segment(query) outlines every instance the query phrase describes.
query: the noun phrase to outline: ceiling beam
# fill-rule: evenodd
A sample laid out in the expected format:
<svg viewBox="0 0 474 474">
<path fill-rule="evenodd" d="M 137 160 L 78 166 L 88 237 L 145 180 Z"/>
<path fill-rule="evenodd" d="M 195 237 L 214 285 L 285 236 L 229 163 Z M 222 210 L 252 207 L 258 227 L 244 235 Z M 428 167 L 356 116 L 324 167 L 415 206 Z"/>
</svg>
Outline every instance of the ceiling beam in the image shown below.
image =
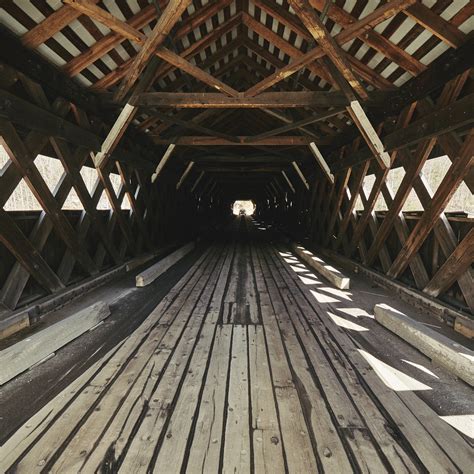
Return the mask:
<svg viewBox="0 0 474 474">
<path fill-rule="evenodd" d="M 143 106 L 179 108 L 288 108 L 312 106 L 327 107 L 348 106 L 348 101 L 343 93 L 337 92 L 271 92 L 264 93 L 256 97 L 227 97 L 222 94 L 214 93 L 174 93 L 152 92 L 140 94 L 133 102 L 135 106 Z"/>
<path fill-rule="evenodd" d="M 182 120 L 175 117 L 171 116 L 161 113 L 155 111 L 153 114 L 156 117 L 161 121 L 168 122 L 177 125 L 181 126 L 182 128 L 194 130 L 208 135 L 223 138 L 223 139 L 238 143 L 240 141 L 236 138 L 228 134 L 215 131 L 201 125 L 200 125 L 193 120 L 189 121 Z M 150 132 L 149 136 L 159 138 L 160 135 L 156 135 Z"/>
<path fill-rule="evenodd" d="M 254 144 L 244 141 L 249 137 L 242 136 L 238 138 L 240 142 L 237 143 L 217 137 L 191 136 L 182 136 L 177 138 L 163 139 L 157 138 L 154 140 L 156 144 L 163 145 L 174 143 L 177 145 L 196 146 L 254 146 Z M 307 146 L 313 140 L 310 138 L 299 136 L 279 136 L 266 139 L 259 142 L 259 145 L 266 146 Z"/>
<path fill-rule="evenodd" d="M 368 95 L 365 89 L 355 75 L 345 56 L 345 52 L 339 47 L 334 38 L 330 35 L 322 21 L 311 6 L 307 0 L 289 0 L 289 3 L 313 37 L 344 77 L 350 85 L 362 99 L 367 99 Z"/>
<path fill-rule="evenodd" d="M 389 18 L 413 4 L 417 0 L 397 0 L 386 4 L 366 16 L 360 20 L 349 25 L 334 37 L 334 41 L 341 46 L 364 33 L 378 24 Z M 325 55 L 326 51 L 321 47 L 317 47 L 303 55 L 286 66 L 278 70 L 246 91 L 245 95 L 250 97 L 257 95 L 265 90 L 290 76 Z M 273 11 L 269 8 L 269 14 Z"/>
<path fill-rule="evenodd" d="M 153 30 L 150 35 L 146 40 L 138 54 L 135 57 L 133 62 L 128 69 L 126 74 L 114 96 L 115 100 L 119 101 L 123 99 L 133 86 L 144 69 L 150 58 L 158 47 L 162 44 L 173 27 L 187 8 L 192 4 L 192 0 L 170 0 L 157 22 Z"/>
<path fill-rule="evenodd" d="M 260 134 L 252 137 L 252 141 L 257 141 L 261 139 L 266 138 L 288 132 L 295 129 L 299 129 L 307 125 L 318 122 L 337 115 L 342 113 L 347 109 L 344 107 L 337 107 L 339 108 L 332 109 L 327 112 L 324 112 L 320 114 L 315 114 L 307 118 L 298 121 L 292 122 L 285 126 L 280 127 Z"/>
</svg>

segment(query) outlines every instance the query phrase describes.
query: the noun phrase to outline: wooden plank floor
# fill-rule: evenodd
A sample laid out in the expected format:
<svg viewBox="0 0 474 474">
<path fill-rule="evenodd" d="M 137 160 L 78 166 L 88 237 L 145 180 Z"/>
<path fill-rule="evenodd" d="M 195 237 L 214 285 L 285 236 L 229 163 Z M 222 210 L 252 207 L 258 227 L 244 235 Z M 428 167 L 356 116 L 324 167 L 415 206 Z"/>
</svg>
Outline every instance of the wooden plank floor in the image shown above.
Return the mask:
<svg viewBox="0 0 474 474">
<path fill-rule="evenodd" d="M 472 467 L 472 452 L 467 441 L 443 420 L 413 392 L 397 392 L 387 388 L 358 349 L 356 341 L 332 322 L 298 276 L 271 245 L 247 238 L 243 220 L 240 239 L 210 246 L 137 330 L 84 373 L 21 427 L 0 449 L 0 471 L 32 473 L 37 472 L 121 472 L 196 473 L 239 472 L 275 473 L 350 472 L 468 472 Z"/>
</svg>

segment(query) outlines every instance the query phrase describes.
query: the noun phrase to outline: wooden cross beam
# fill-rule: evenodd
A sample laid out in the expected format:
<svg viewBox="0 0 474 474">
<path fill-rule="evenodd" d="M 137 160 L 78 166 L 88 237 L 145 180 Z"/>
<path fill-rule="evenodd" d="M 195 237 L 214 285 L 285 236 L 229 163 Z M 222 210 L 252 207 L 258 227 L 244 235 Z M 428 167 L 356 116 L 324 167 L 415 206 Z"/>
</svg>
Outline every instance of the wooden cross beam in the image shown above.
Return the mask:
<svg viewBox="0 0 474 474">
<path fill-rule="evenodd" d="M 263 138 L 267 138 L 273 136 L 282 134 L 295 129 L 299 129 L 304 126 L 312 124 L 340 114 L 344 112 L 346 108 L 340 107 L 332 109 L 331 108 L 328 112 L 324 112 L 319 114 L 315 114 L 307 118 L 293 122 L 291 122 L 287 125 L 256 135 L 252 139 L 252 141 L 256 142 Z"/>
<path fill-rule="evenodd" d="M 127 72 L 115 95 L 115 100 L 119 101 L 123 99 L 137 80 L 150 58 L 158 47 L 162 44 L 173 27 L 187 8 L 192 2 L 192 0 L 170 0 L 162 14 L 158 20 L 153 30 L 134 59 Z"/>
<path fill-rule="evenodd" d="M 240 22 L 240 14 L 237 14 L 232 17 L 227 22 L 216 28 L 211 32 L 192 44 L 181 53 L 182 57 L 188 60 L 210 45 L 218 39 L 233 29 L 237 27 Z M 190 27 L 195 28 L 207 19 L 206 14 L 212 15 L 216 13 L 216 9 L 223 8 L 229 0 L 214 4 L 208 3 L 209 6 L 203 7 L 194 14 L 181 23 L 175 34 L 175 40 L 181 39 L 188 33 Z M 91 90 L 101 90 L 106 89 L 114 85 L 124 77 L 129 66 L 130 66 L 134 58 L 130 58 L 91 86 Z M 155 76 L 155 81 L 161 77 L 163 77 L 174 69 L 171 64 L 167 63 L 161 65 Z M 125 39 L 122 35 L 115 34 L 116 37 L 113 43 L 115 46 Z M 66 68 L 77 59 L 75 58 L 65 66 Z M 98 54 L 92 57 L 93 61 L 99 58 Z M 137 14 L 134 18 L 138 17 L 147 7 Z M 156 9 L 150 4 L 150 8 L 156 13 Z M 82 59 L 88 65 L 87 56 Z M 132 24 L 132 19 L 127 22 Z M 99 40 L 97 44 L 104 40 Z M 105 46 L 110 47 L 108 43 Z M 94 44 L 91 49 L 95 46 Z"/>
<path fill-rule="evenodd" d="M 315 157 L 316 161 L 321 168 L 325 177 L 332 183 L 334 184 L 334 175 L 332 174 L 330 169 L 327 163 L 316 144 L 312 141 L 309 145 L 310 150 L 314 157 Z"/>
<path fill-rule="evenodd" d="M 388 272 L 388 276 L 396 278 L 403 272 L 423 243 L 433 228 L 439 216 L 444 210 L 452 196 L 463 180 L 467 173 L 474 164 L 474 129 L 471 129 L 460 151 L 460 155 L 448 170 L 446 175 L 432 198 L 430 207 L 426 209 L 418 222 L 413 229 L 401 250 L 394 261 Z"/>
<path fill-rule="evenodd" d="M 193 136 L 182 136 L 175 138 L 157 138 L 154 140 L 156 144 L 163 145 L 167 145 L 173 143 L 177 145 L 196 146 L 254 146 L 254 143 L 248 143 L 248 136 L 243 136 L 235 137 L 240 141 L 236 142 L 217 137 Z M 299 136 L 278 136 L 262 140 L 257 144 L 264 146 L 307 146 L 313 140 L 310 138 Z"/>
<path fill-rule="evenodd" d="M 233 136 L 228 134 L 215 131 L 203 126 L 198 124 L 195 120 L 189 121 L 182 120 L 178 118 L 154 111 L 153 115 L 163 122 L 167 122 L 179 125 L 183 128 L 188 129 L 194 130 L 208 135 L 222 138 L 226 140 L 234 142 L 238 142 L 239 140 Z M 149 136 L 158 138 L 160 136 L 153 133 Z"/>
<path fill-rule="evenodd" d="M 2 208 L 0 208 L 0 241 L 15 257 L 28 272 L 43 288 L 52 293 L 64 288 L 65 286 L 62 282 L 19 228 L 12 217 Z"/>
<path fill-rule="evenodd" d="M 351 86 L 358 94 L 361 98 L 366 99 L 368 98 L 367 92 L 354 74 L 352 69 L 346 59 L 344 54 L 334 39 L 329 33 L 321 20 L 314 10 L 309 4 L 308 0 L 289 0 L 290 4 L 307 28 L 313 37 L 342 74 Z"/>
<path fill-rule="evenodd" d="M 417 0 L 397 0 L 386 4 L 361 19 L 349 25 L 334 37 L 334 41 L 341 46 L 364 33 L 389 18 L 413 4 Z M 289 77 L 293 74 L 327 54 L 326 50 L 319 46 L 304 54 L 286 66 L 279 69 L 246 91 L 245 96 L 251 97 L 259 94 L 281 81 Z"/>
<path fill-rule="evenodd" d="M 307 91 L 303 92 L 271 92 L 263 93 L 256 97 L 228 97 L 222 94 L 214 93 L 172 93 L 156 92 L 142 93 L 132 102 L 134 106 L 176 108 L 289 108 L 313 106 L 322 107 L 331 107 L 348 106 L 348 101 L 343 93 L 339 92 L 316 92 Z"/>
<path fill-rule="evenodd" d="M 300 178 L 300 179 L 308 191 L 310 187 L 305 177 L 297 163 L 294 161 L 293 160 L 292 165 Z"/>
<path fill-rule="evenodd" d="M 194 161 L 190 161 L 183 173 L 181 177 L 176 185 L 176 190 L 180 190 L 179 189 L 182 185 L 186 179 L 188 175 L 194 166 L 195 162 Z"/>
<path fill-rule="evenodd" d="M 165 152 L 157 166 L 156 169 L 151 178 L 151 182 L 154 183 L 163 169 L 168 160 L 173 152 L 176 146 L 176 144 L 172 143 L 170 144 L 169 144 Z"/>
<path fill-rule="evenodd" d="M 74 255 L 76 259 L 87 272 L 92 275 L 96 274 L 98 271 L 97 267 L 84 246 L 77 236 L 72 226 L 64 214 L 45 182 L 34 163 L 34 158 L 26 148 L 23 142 L 18 135 L 12 124 L 4 120 L 0 120 L 0 134 L 2 138 L 3 144 L 10 158 L 21 172 L 29 188 L 50 218 L 53 223 L 56 230 Z"/>
<path fill-rule="evenodd" d="M 141 45 L 145 44 L 147 40 L 146 36 L 140 31 L 129 24 L 118 19 L 106 11 L 98 7 L 87 0 L 64 0 L 69 4 L 83 13 L 96 20 L 102 23 L 109 28 L 126 38 Z M 238 92 L 191 63 L 184 58 L 164 47 L 155 50 L 153 53 L 170 64 L 182 70 L 208 85 L 218 90 L 231 96 L 237 96 Z"/>
<path fill-rule="evenodd" d="M 292 183 L 284 170 L 281 171 L 281 172 L 285 180 L 292 191 L 294 193 L 296 193 L 296 191 Z"/>
<path fill-rule="evenodd" d="M 426 66 L 409 54 L 403 49 L 395 44 L 373 29 L 370 29 L 361 35 L 360 39 L 370 47 L 384 55 L 384 56 L 415 76 L 426 70 Z M 348 27 L 357 20 L 343 8 L 332 1 L 327 12 L 328 17 L 337 24 L 343 27 Z M 326 7 L 326 0 L 309 0 L 310 5 L 321 12 Z M 362 71 L 357 71 L 359 75 Z M 386 2 L 390 4 L 395 2 Z M 351 57 L 347 56 L 348 60 Z M 409 6 L 407 10 L 412 7 Z"/>
<path fill-rule="evenodd" d="M 474 260 L 474 228 L 471 228 L 467 234 L 452 253 L 443 264 L 423 290 L 426 293 L 436 298 L 441 292 L 445 291 L 470 268 Z"/>
<path fill-rule="evenodd" d="M 423 116 L 406 127 L 397 130 L 383 137 L 386 149 L 390 152 L 397 149 L 414 145 L 428 138 L 436 136 L 441 136 L 449 132 L 470 124 L 474 122 L 474 93 L 466 96 L 452 104 L 442 107 Z M 367 150 L 362 150 L 351 154 L 341 160 L 337 160 L 331 164 L 334 172 L 357 164 L 371 158 L 372 154 Z"/>
<path fill-rule="evenodd" d="M 205 173 L 204 169 L 203 171 L 201 171 L 194 183 L 192 187 L 191 188 L 191 193 L 193 193 L 198 185 L 199 183 L 202 179 Z"/>
</svg>

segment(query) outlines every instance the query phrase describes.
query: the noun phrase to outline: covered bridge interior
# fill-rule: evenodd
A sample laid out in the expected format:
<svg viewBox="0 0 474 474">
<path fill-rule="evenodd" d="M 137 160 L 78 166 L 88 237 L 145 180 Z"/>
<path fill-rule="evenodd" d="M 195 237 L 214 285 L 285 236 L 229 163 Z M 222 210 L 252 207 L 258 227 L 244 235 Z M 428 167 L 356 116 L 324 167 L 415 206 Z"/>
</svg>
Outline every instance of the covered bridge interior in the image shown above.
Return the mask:
<svg viewBox="0 0 474 474">
<path fill-rule="evenodd" d="M 0 458 L 1 472 L 467 472 L 472 469 L 474 356 L 472 350 L 474 298 L 474 127 L 474 2 L 467 0 L 0 0 L 0 372 Z M 249 201 L 254 212 L 232 213 L 235 201 Z"/>
</svg>

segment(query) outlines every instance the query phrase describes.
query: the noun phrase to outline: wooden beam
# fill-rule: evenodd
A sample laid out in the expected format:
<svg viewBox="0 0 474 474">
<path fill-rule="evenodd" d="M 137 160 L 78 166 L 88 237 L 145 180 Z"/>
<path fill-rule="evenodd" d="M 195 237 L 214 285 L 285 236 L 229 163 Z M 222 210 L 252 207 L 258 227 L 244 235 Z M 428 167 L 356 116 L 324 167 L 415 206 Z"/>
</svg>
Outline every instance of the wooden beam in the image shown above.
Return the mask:
<svg viewBox="0 0 474 474">
<path fill-rule="evenodd" d="M 182 128 L 194 130 L 203 133 L 207 135 L 218 137 L 234 142 L 238 142 L 238 139 L 233 136 L 228 134 L 215 131 L 203 126 L 198 124 L 195 118 L 191 121 L 182 120 L 178 118 L 154 111 L 153 113 L 160 121 L 172 123 L 181 126 Z M 156 134 L 152 133 L 148 136 L 159 138 L 159 135 L 154 135 Z"/>
<path fill-rule="evenodd" d="M 121 182 L 130 203 L 131 208 L 141 234 L 147 247 L 151 250 L 154 246 L 150 239 L 149 234 L 146 227 L 144 219 L 144 212 L 139 209 L 138 206 L 133 189 L 129 180 L 128 174 L 123 164 L 116 162 L 116 168 L 118 172 L 121 179 Z"/>
<path fill-rule="evenodd" d="M 353 175 L 352 182 L 353 182 L 350 194 L 350 199 L 344 210 L 344 213 L 339 224 L 338 234 L 333 246 L 334 250 L 337 250 L 342 243 L 353 214 L 354 208 L 361 190 L 363 187 L 364 182 L 370 163 L 367 162 L 362 164 L 358 167 Z"/>
<path fill-rule="evenodd" d="M 406 10 L 406 14 L 427 30 L 449 45 L 450 47 L 457 48 L 461 46 L 466 41 L 466 35 L 460 30 L 449 22 L 445 20 L 439 15 L 434 12 L 429 8 L 421 3 L 417 2 Z"/>
<path fill-rule="evenodd" d="M 162 44 L 173 27 L 187 8 L 191 5 L 192 0 L 170 0 L 162 14 L 158 20 L 153 30 L 134 59 L 117 91 L 114 96 L 117 101 L 122 100 L 129 91 L 138 78 L 145 67 L 148 61 L 157 48 Z"/>
<path fill-rule="evenodd" d="M 361 40 L 407 71 L 416 76 L 426 70 L 426 66 L 409 54 L 403 49 L 390 41 L 381 34 L 372 29 L 365 32 L 361 35 Z M 327 13 L 329 18 L 343 27 L 347 27 L 357 20 L 352 15 L 336 4 L 331 2 Z M 321 12 L 326 6 L 326 0 L 309 0 L 310 5 Z"/>
<path fill-rule="evenodd" d="M 171 143 L 167 148 L 165 152 L 157 166 L 156 169 L 151 178 L 151 182 L 154 183 L 163 169 L 168 160 L 173 152 L 177 144 Z"/>
<path fill-rule="evenodd" d="M 137 111 L 136 107 L 127 103 L 123 108 L 114 124 L 102 144 L 99 152 L 94 157 L 94 165 L 97 167 L 104 167 L 110 156 L 115 149 L 130 123 L 133 119 Z"/>
<path fill-rule="evenodd" d="M 41 22 L 22 36 L 22 43 L 27 47 L 33 49 L 37 47 L 53 36 L 64 28 L 70 23 L 78 18 L 81 14 L 80 12 L 69 6 L 61 6 L 60 8 L 49 15 Z M 99 0 L 90 0 L 90 3 L 94 4 L 99 2 Z"/>
<path fill-rule="evenodd" d="M 48 136 L 53 136 L 64 139 L 70 143 L 80 147 L 86 147 L 93 151 L 99 151 L 104 139 L 90 131 L 76 125 L 49 111 L 43 109 L 14 95 L 0 89 L 0 118 L 3 118 L 11 122 L 42 133 Z M 149 168 L 153 165 L 149 161 L 143 158 L 144 153 L 137 154 L 125 150 L 119 147 L 114 150 L 114 157 L 119 160 L 133 163 L 136 167 Z"/>
<path fill-rule="evenodd" d="M 303 184 L 309 192 L 309 190 L 310 187 L 305 177 L 297 163 L 294 161 L 293 160 L 292 165 L 293 167 L 300 178 Z"/>
<path fill-rule="evenodd" d="M 325 177 L 332 183 L 334 183 L 334 175 L 332 174 L 330 169 L 327 163 L 316 144 L 312 141 L 309 145 L 309 148 L 316 161 L 322 170 Z"/>
<path fill-rule="evenodd" d="M 226 97 L 225 95 L 216 93 L 168 93 L 158 92 L 142 93 L 134 100 L 133 105 L 150 107 L 185 108 L 283 108 L 306 107 L 316 106 L 317 107 L 330 107 L 347 106 L 348 102 L 344 95 L 339 92 L 269 92 L 261 94 L 257 97 L 248 98 L 246 97 Z"/>
<path fill-rule="evenodd" d="M 453 253 L 446 260 L 423 290 L 426 293 L 434 297 L 445 291 L 470 268 L 474 260 L 474 228 L 471 228 L 467 234 L 457 246 Z M 471 292 L 474 292 L 474 288 L 471 288 Z"/>
<path fill-rule="evenodd" d="M 129 24 L 119 20 L 108 12 L 98 7 L 86 0 L 66 0 L 69 4 L 83 13 L 100 22 L 112 30 L 118 33 L 124 37 L 141 45 L 145 43 L 147 39 L 145 35 Z M 197 79 L 214 88 L 231 96 L 237 96 L 238 92 L 191 63 L 184 58 L 164 47 L 158 48 L 154 53 L 161 59 L 191 75 Z"/>
<path fill-rule="evenodd" d="M 87 252 L 86 248 L 76 235 L 73 228 L 58 204 L 35 165 L 33 160 L 37 157 L 32 157 L 17 133 L 12 124 L 0 119 L 0 134 L 5 149 L 9 157 L 15 164 L 22 174 L 25 181 L 32 192 L 53 223 L 56 230 L 75 257 L 78 262 L 88 273 L 92 275 L 98 272 L 96 265 Z"/>
<path fill-rule="evenodd" d="M 415 226 L 400 252 L 388 272 L 388 276 L 396 278 L 402 273 L 435 225 L 438 218 L 445 208 L 452 196 L 463 180 L 464 177 L 474 164 L 474 129 L 472 129 L 466 138 L 459 155 L 457 159 L 448 170 L 446 175 L 433 196 L 430 207 L 426 209 L 420 219 Z"/>
<path fill-rule="evenodd" d="M 169 138 L 155 139 L 155 143 L 161 145 L 167 145 L 173 143 L 177 145 L 196 146 L 254 146 L 255 144 L 247 142 L 249 137 L 245 136 L 235 137 L 240 141 L 236 142 L 216 137 L 194 136 L 183 136 L 176 138 Z M 257 144 L 264 146 L 307 146 L 313 140 L 309 138 L 300 136 L 279 136 L 262 140 Z"/>
<path fill-rule="evenodd" d="M 180 188 L 183 184 L 193 167 L 194 167 L 195 163 L 194 161 L 190 161 L 176 185 L 176 190 L 179 190 Z"/>
<path fill-rule="evenodd" d="M 347 25 L 345 29 L 339 33 L 334 37 L 334 41 L 341 46 L 357 37 L 361 36 L 375 26 L 413 4 L 417 0 L 396 0 L 383 5 L 373 12 L 359 20 Z M 246 91 L 245 96 L 251 97 L 259 94 L 281 81 L 289 77 L 293 74 L 325 55 L 326 51 L 321 47 L 317 47 L 306 53 L 286 66 L 279 69 Z M 265 2 L 259 1 L 255 3 L 273 16 L 275 16 L 275 10 L 271 7 L 265 9 Z M 302 34 L 304 38 L 306 34 L 304 30 Z"/>
<path fill-rule="evenodd" d="M 361 98 L 366 99 L 368 98 L 367 92 L 354 74 L 352 69 L 346 59 L 345 54 L 340 48 L 334 39 L 327 30 L 324 24 L 309 3 L 308 0 L 289 0 L 289 3 L 306 27 L 316 41 L 325 52 L 351 86 Z"/>
<path fill-rule="evenodd" d="M 292 191 L 294 193 L 296 193 L 296 191 L 292 183 L 284 170 L 281 171 L 281 172 L 285 180 Z"/>
<path fill-rule="evenodd" d="M 95 229 L 99 235 L 105 247 L 111 256 L 115 264 L 120 264 L 122 260 L 111 238 L 108 234 L 99 214 L 80 173 L 82 162 L 86 160 L 79 160 L 73 155 L 65 142 L 55 138 L 51 138 L 51 143 L 65 170 L 79 198 Z M 86 156 L 89 155 L 89 152 L 82 150 L 82 154 Z"/>
<path fill-rule="evenodd" d="M 195 190 L 199 183 L 202 179 L 205 173 L 204 169 L 203 171 L 200 172 L 192 187 L 191 188 L 191 194 Z"/>
<path fill-rule="evenodd" d="M 56 292 L 65 287 L 59 278 L 41 256 L 37 249 L 33 246 L 16 224 L 12 217 L 2 208 L 0 208 L 0 241 L 12 254 L 28 272 L 43 288 L 52 293 Z"/>
<path fill-rule="evenodd" d="M 97 6 L 95 1 L 87 0 L 63 0 L 63 2 L 69 5 L 80 13 L 88 16 L 108 27 L 109 29 L 118 33 L 124 37 L 132 41 L 141 43 L 146 37 L 145 35 L 129 24 L 118 19 L 107 11 Z"/>
<path fill-rule="evenodd" d="M 347 187 L 352 171 L 353 170 L 349 168 L 342 173 L 338 184 L 339 186 L 335 197 L 335 201 L 330 213 L 328 226 L 327 226 L 325 238 L 322 244 L 326 247 L 330 241 L 335 224 L 345 195 L 347 191 Z M 332 202 L 328 201 L 327 206 L 329 207 Z"/>
<path fill-rule="evenodd" d="M 358 100 L 353 100 L 347 109 L 349 112 L 351 117 L 361 133 L 374 156 L 382 168 L 389 168 L 391 164 L 390 157 L 385 148 L 385 147 L 374 128 Z"/>
<path fill-rule="evenodd" d="M 158 57 L 166 61 L 176 67 L 189 74 L 205 84 L 231 97 L 239 97 L 239 92 L 203 70 L 196 66 L 195 66 L 185 59 L 169 50 L 163 47 L 157 49 L 155 53 Z"/>
<path fill-rule="evenodd" d="M 385 148 L 388 152 L 414 145 L 429 138 L 442 135 L 474 122 L 474 94 L 470 94 L 453 103 L 438 109 L 420 118 L 404 128 L 395 131 L 383 137 Z M 333 163 L 330 163 L 332 171 L 335 171 L 355 165 L 372 158 L 371 152 L 366 149 L 350 155 L 341 160 L 337 160 Z"/>
<path fill-rule="evenodd" d="M 194 42 L 182 52 L 182 57 L 188 60 L 199 52 L 236 27 L 240 22 L 240 14 L 236 14 L 227 22 L 213 30 L 199 40 Z M 194 14 L 181 23 L 174 36 L 175 41 L 184 37 L 191 30 L 200 26 L 200 24 L 206 20 L 206 14 L 214 15 L 219 9 L 224 8 L 225 4 L 231 2 L 228 0 L 225 1 L 213 4 L 211 3 L 201 8 Z M 92 90 L 101 90 L 106 89 L 114 85 L 125 76 L 127 69 L 133 61 L 132 57 L 90 86 Z M 156 73 L 155 80 L 166 75 L 174 69 L 172 65 L 167 63 L 162 65 Z M 112 44 L 117 44 L 124 40 L 123 36 L 115 34 L 115 39 Z M 147 6 L 128 22 L 132 24 L 133 19 L 149 8 Z M 151 12 L 156 14 L 156 10 L 153 5 L 150 5 Z M 97 53 L 91 62 L 101 56 Z M 87 56 L 84 52 L 83 62 L 87 60 Z M 76 58 L 70 61 L 71 64 Z M 104 40 L 99 40 L 97 44 Z M 91 49 L 95 46 L 94 44 Z"/>
<path fill-rule="evenodd" d="M 257 141 L 261 139 L 266 138 L 284 133 L 296 129 L 321 121 L 340 114 L 344 112 L 346 108 L 340 107 L 329 110 L 328 112 L 323 112 L 319 114 L 315 114 L 308 118 L 292 122 L 285 126 L 280 127 L 254 136 L 252 141 Z"/>
</svg>

